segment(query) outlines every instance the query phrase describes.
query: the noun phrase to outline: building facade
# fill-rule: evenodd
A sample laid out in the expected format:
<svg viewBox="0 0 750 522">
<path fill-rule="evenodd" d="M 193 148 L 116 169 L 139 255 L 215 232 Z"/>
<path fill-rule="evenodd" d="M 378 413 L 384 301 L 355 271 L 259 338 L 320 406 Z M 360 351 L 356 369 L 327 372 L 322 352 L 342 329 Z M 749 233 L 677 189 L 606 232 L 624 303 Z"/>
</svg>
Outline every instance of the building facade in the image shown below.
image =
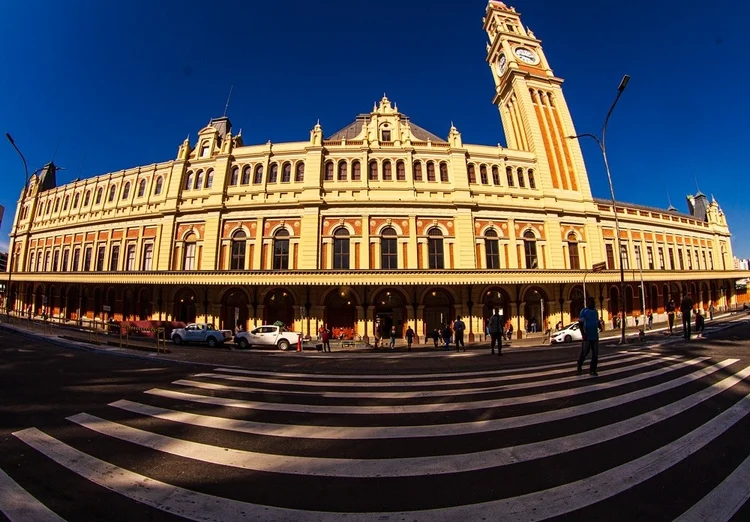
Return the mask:
<svg viewBox="0 0 750 522">
<path fill-rule="evenodd" d="M 192 141 L 185 139 L 173 160 L 110 173 L 57 186 L 54 163 L 32 178 L 25 199 L 18 201 L 11 238 L 12 286 L 5 306 L 74 319 L 82 317 L 212 322 L 224 329 L 280 321 L 312 335 L 323 322 L 343 337 L 371 337 L 376 329 L 395 325 L 400 336 L 410 323 L 420 337 L 459 315 L 466 317 L 470 340 L 484 331 L 485 320 L 498 308 L 519 333 L 533 322 L 541 329 L 577 318 L 586 294 L 595 296 L 607 321 L 619 313 L 631 318 L 645 311 L 661 314 L 667 301 L 690 293 L 698 306 L 728 307 L 736 302 L 734 281 L 744 275 L 733 268 L 729 228 L 720 206 L 700 193 L 688 199 L 688 213 L 593 198 L 579 144 L 565 137 L 577 134 L 558 78 L 554 75 L 538 39 L 522 25 L 519 14 L 499 1 L 490 1 L 483 21 L 489 40 L 486 57 L 494 82 L 494 102 L 500 113 L 508 147 L 465 144 L 453 125 L 445 140 L 415 124 L 386 97 L 346 127 L 326 137 L 318 123 L 305 141 L 246 145 L 225 117 L 213 119 Z M 625 295 L 619 295 L 620 262 L 626 270 Z M 615 211 L 619 217 L 621 256 L 615 234 Z M 607 270 L 591 274 L 593 264 L 606 262 Z"/>
</svg>

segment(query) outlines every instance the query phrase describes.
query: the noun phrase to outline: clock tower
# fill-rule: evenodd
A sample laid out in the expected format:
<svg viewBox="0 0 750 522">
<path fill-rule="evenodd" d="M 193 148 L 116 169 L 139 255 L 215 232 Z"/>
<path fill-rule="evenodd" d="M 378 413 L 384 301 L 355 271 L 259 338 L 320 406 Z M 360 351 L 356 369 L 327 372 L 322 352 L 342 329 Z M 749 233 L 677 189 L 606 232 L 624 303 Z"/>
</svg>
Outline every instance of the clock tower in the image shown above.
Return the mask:
<svg viewBox="0 0 750 522">
<path fill-rule="evenodd" d="M 555 76 L 542 50 L 541 43 L 529 29 L 524 27 L 516 10 L 497 0 L 489 0 L 484 21 L 484 28 L 488 35 L 487 58 L 496 85 L 493 103 L 498 107 L 509 148 L 535 153 L 541 175 L 542 188 L 548 191 L 560 191 L 559 197 L 578 199 L 591 199 L 591 193 L 578 140 L 566 139 L 576 133 L 561 87 L 563 80 Z"/>
</svg>

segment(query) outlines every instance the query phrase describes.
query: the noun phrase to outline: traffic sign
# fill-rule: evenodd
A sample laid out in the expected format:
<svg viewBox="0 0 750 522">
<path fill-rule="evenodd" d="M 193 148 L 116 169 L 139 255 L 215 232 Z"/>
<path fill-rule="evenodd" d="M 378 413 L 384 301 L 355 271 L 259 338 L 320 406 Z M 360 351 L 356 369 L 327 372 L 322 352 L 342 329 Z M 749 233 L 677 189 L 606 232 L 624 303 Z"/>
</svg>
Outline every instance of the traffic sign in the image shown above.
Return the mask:
<svg viewBox="0 0 750 522">
<path fill-rule="evenodd" d="M 607 267 L 606 262 L 601 262 L 593 264 L 592 269 L 593 272 L 600 272 L 606 269 Z"/>
</svg>

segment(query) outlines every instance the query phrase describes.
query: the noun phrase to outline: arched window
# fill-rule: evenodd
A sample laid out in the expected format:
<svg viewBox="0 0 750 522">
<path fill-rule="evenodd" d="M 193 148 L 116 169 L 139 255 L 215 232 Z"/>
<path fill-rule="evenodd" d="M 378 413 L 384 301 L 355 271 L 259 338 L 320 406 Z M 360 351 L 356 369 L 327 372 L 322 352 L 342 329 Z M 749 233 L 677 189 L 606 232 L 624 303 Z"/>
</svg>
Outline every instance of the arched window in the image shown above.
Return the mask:
<svg viewBox="0 0 750 522">
<path fill-rule="evenodd" d="M 87 272 L 91 270 L 92 252 L 92 248 L 88 246 L 85 250 L 83 271 Z"/>
<path fill-rule="evenodd" d="M 282 229 L 275 233 L 274 238 L 274 246 L 273 269 L 276 270 L 287 270 L 289 266 L 289 231 Z"/>
<path fill-rule="evenodd" d="M 54 208 L 53 212 L 57 213 L 59 210 L 60 198 L 57 198 L 55 201 Z"/>
<path fill-rule="evenodd" d="M 163 179 L 161 176 L 157 178 L 155 186 L 154 193 L 156 195 L 160 195 L 163 185 Z"/>
<path fill-rule="evenodd" d="M 128 244 L 126 250 L 125 267 L 125 271 L 136 271 L 136 244 Z"/>
<path fill-rule="evenodd" d="M 298 182 L 303 182 L 304 180 L 304 176 L 305 166 L 304 162 L 299 162 L 296 164 L 295 171 L 295 181 Z"/>
<path fill-rule="evenodd" d="M 44 270 L 48 272 L 51 270 L 51 251 L 47 251 L 45 257 L 45 261 Z"/>
<path fill-rule="evenodd" d="M 115 199 L 117 187 L 116 185 L 112 185 L 110 188 L 108 198 L 108 202 L 113 202 Z"/>
<path fill-rule="evenodd" d="M 441 162 L 439 168 L 440 174 L 440 178 L 441 182 L 449 182 L 449 178 L 448 173 L 447 164 L 443 162 Z"/>
<path fill-rule="evenodd" d="M 231 245 L 231 253 L 230 270 L 244 270 L 245 266 L 246 244 L 247 235 L 244 231 L 239 230 L 233 234 Z"/>
<path fill-rule="evenodd" d="M 396 170 L 397 180 L 400 181 L 405 181 L 406 177 L 405 172 L 405 165 L 403 161 L 398 161 L 397 163 Z"/>
<path fill-rule="evenodd" d="M 243 168 L 242 173 L 241 183 L 242 185 L 246 185 L 250 183 L 251 175 L 251 166 L 248 165 Z"/>
<path fill-rule="evenodd" d="M 86 191 L 84 198 L 83 205 L 84 206 L 88 206 L 88 205 L 90 201 L 90 191 Z"/>
<path fill-rule="evenodd" d="M 49 214 L 51 212 L 52 204 L 52 200 L 47 200 L 45 214 Z"/>
<path fill-rule="evenodd" d="M 110 262 L 109 271 L 116 271 L 118 270 L 120 246 L 118 245 L 113 245 L 111 249 L 110 256 Z"/>
<path fill-rule="evenodd" d="M 78 208 L 80 197 L 80 193 L 75 193 L 73 200 L 73 208 L 76 209 Z"/>
<path fill-rule="evenodd" d="M 441 230 L 437 227 L 433 227 L 428 232 L 428 247 L 429 269 L 444 269 L 444 260 L 443 237 Z"/>
<path fill-rule="evenodd" d="M 534 171 L 530 169 L 529 171 L 528 169 L 528 175 L 529 187 L 532 189 L 536 189 L 535 179 L 534 175 Z"/>
<path fill-rule="evenodd" d="M 430 182 L 435 182 L 436 180 L 434 163 L 430 161 L 431 162 L 427 162 L 427 181 Z"/>
<path fill-rule="evenodd" d="M 525 188 L 525 182 L 522 168 L 518 168 L 517 171 L 518 182 L 518 186 L 521 188 Z"/>
<path fill-rule="evenodd" d="M 63 211 L 67 210 L 69 202 L 69 195 L 67 195 L 64 197 L 63 204 Z M 24 207 L 24 216 L 22 217 L 25 217 L 26 207 Z M 697 255 L 697 250 L 696 253 Z"/>
<path fill-rule="evenodd" d="M 193 182 L 193 171 L 188 171 L 184 186 L 184 190 L 189 190 L 192 188 Z"/>
<path fill-rule="evenodd" d="M 282 180 L 280 180 L 284 183 L 289 183 L 291 180 L 291 165 L 289 162 L 285 162 L 282 168 Z"/>
<path fill-rule="evenodd" d="M 488 174 L 486 165 L 481 165 L 480 168 L 480 176 L 481 184 L 484 185 L 488 185 Z"/>
<path fill-rule="evenodd" d="M 229 185 L 231 186 L 235 186 L 238 184 L 239 180 L 239 174 L 240 170 L 237 166 L 233 167 L 231 172 Z"/>
<path fill-rule="evenodd" d="M 372 181 L 377 181 L 378 179 L 378 167 L 377 162 L 373 160 L 369 164 L 368 179 Z"/>
<path fill-rule="evenodd" d="M 393 227 L 385 227 L 381 233 L 381 269 L 398 269 L 397 237 L 397 233 Z"/>
<path fill-rule="evenodd" d="M 349 246 L 350 242 L 349 237 L 349 233 L 345 228 L 341 227 L 334 232 L 333 249 L 333 269 L 349 269 Z"/>
<path fill-rule="evenodd" d="M 392 180 L 392 176 L 391 163 L 389 160 L 385 160 L 382 165 L 383 173 L 383 180 L 391 181 Z"/>
<path fill-rule="evenodd" d="M 43 252 L 39 250 L 37 258 L 37 272 L 42 272 L 43 270 Z"/>
<path fill-rule="evenodd" d="M 256 184 L 261 184 L 263 183 L 263 179 L 264 169 L 262 165 L 257 165 L 255 169 L 255 171 L 253 183 Z"/>
<path fill-rule="evenodd" d="M 497 232 L 494 229 L 488 229 L 485 233 L 486 268 L 491 269 L 500 269 L 499 241 Z"/>
<path fill-rule="evenodd" d="M 73 253 L 73 260 L 72 262 L 71 271 L 78 271 L 79 269 L 80 255 L 80 248 L 76 248 Z"/>
<path fill-rule="evenodd" d="M 195 183 L 195 189 L 198 190 L 203 188 L 204 174 L 203 170 L 199 170 L 196 174 Z"/>
<path fill-rule="evenodd" d="M 34 263 L 35 259 L 35 255 L 33 252 L 30 254 L 29 261 L 29 267 L 28 271 L 31 272 L 35 271 L 35 267 Z"/>
<path fill-rule="evenodd" d="M 496 186 L 500 186 L 500 182 L 499 171 L 498 167 L 494 164 L 492 167 L 492 174 L 493 184 Z"/>
<path fill-rule="evenodd" d="M 360 162 L 355 160 L 352 164 L 352 174 L 351 178 L 353 181 L 357 181 L 361 180 L 361 167 Z"/>
<path fill-rule="evenodd" d="M 580 269 L 580 265 L 579 254 L 577 236 L 572 232 L 567 235 L 569 255 L 570 264 L 570 268 L 575 270 Z"/>
<path fill-rule="evenodd" d="M 414 180 L 417 181 L 422 181 L 423 179 L 421 162 L 417 161 L 415 161 L 413 165 L 414 173 Z"/>
<path fill-rule="evenodd" d="M 214 173 L 213 169 L 209 169 L 207 172 L 206 181 L 206 188 L 212 188 L 213 183 Z"/>
<path fill-rule="evenodd" d="M 123 189 L 121 199 L 126 200 L 129 196 L 130 189 L 131 185 L 130 182 L 126 182 L 123 187 Z M 141 180 L 144 181 L 146 180 Z"/>
<path fill-rule="evenodd" d="M 149 244 L 144 245 L 143 249 L 142 258 L 142 271 L 148 271 L 152 270 L 153 266 L 153 253 L 154 245 L 151 243 L 147 243 Z"/>
<path fill-rule="evenodd" d="M 347 179 L 347 165 L 346 161 L 340 161 L 338 165 L 338 170 L 337 179 L 340 181 L 346 181 Z"/>
<path fill-rule="evenodd" d="M 278 170 L 279 168 L 277 163 L 271 164 L 268 182 L 271 183 L 277 183 L 278 181 Z"/>
<path fill-rule="evenodd" d="M 59 250 L 55 250 L 53 257 L 53 261 L 52 270 L 54 272 L 58 272 L 59 268 L 59 256 L 60 252 Z M 99 248 L 103 248 L 105 247 L 101 247 Z"/>
<path fill-rule="evenodd" d="M 475 167 L 473 164 L 469 164 L 468 167 L 468 179 L 470 184 L 475 184 L 476 182 L 476 172 Z"/>
<path fill-rule="evenodd" d="M 203 158 L 208 157 L 210 148 L 208 143 L 204 141 L 201 145 L 200 152 L 200 157 Z"/>
<path fill-rule="evenodd" d="M 196 247 L 197 237 L 194 233 L 190 233 L 184 240 L 183 269 L 184 270 L 195 270 L 197 265 L 196 262 Z"/>
<path fill-rule="evenodd" d="M 531 230 L 527 230 L 523 235 L 526 266 L 527 269 L 534 269 L 538 268 L 538 263 L 536 241 L 536 237 Z"/>
<path fill-rule="evenodd" d="M 514 187 L 514 183 L 512 167 L 506 167 L 506 175 L 507 179 L 508 187 Z"/>
<path fill-rule="evenodd" d="M 334 165 L 332 161 L 327 161 L 324 167 L 324 181 L 332 181 L 334 178 Z"/>
<path fill-rule="evenodd" d="M 95 204 L 97 204 L 101 203 L 103 192 L 103 188 L 100 187 L 97 191 L 96 193 Z"/>
</svg>

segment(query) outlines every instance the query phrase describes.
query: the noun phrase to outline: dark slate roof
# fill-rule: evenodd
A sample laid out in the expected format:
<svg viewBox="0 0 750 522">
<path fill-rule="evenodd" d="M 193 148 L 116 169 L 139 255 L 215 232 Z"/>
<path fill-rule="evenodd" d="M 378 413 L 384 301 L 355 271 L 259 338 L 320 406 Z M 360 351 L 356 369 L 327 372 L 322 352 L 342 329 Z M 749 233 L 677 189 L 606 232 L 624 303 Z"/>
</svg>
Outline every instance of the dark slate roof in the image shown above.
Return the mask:
<svg viewBox="0 0 750 522">
<path fill-rule="evenodd" d="M 364 125 L 370 121 L 370 114 L 359 114 L 355 121 L 326 138 L 327 140 L 354 139 L 359 135 Z M 408 122 L 412 133 L 418 141 L 427 141 L 429 137 L 431 142 L 446 143 L 448 142 L 441 138 L 412 122 L 405 115 L 401 114 L 401 119 Z"/>
<path fill-rule="evenodd" d="M 663 213 L 667 213 L 691 219 L 697 219 L 696 217 L 684 212 L 674 211 L 668 210 L 661 208 L 637 204 L 623 202 L 621 201 L 616 201 L 617 205 L 624 207 Z M 603 198 L 593 198 L 594 202 L 598 204 L 612 206 L 612 200 Z"/>
</svg>

